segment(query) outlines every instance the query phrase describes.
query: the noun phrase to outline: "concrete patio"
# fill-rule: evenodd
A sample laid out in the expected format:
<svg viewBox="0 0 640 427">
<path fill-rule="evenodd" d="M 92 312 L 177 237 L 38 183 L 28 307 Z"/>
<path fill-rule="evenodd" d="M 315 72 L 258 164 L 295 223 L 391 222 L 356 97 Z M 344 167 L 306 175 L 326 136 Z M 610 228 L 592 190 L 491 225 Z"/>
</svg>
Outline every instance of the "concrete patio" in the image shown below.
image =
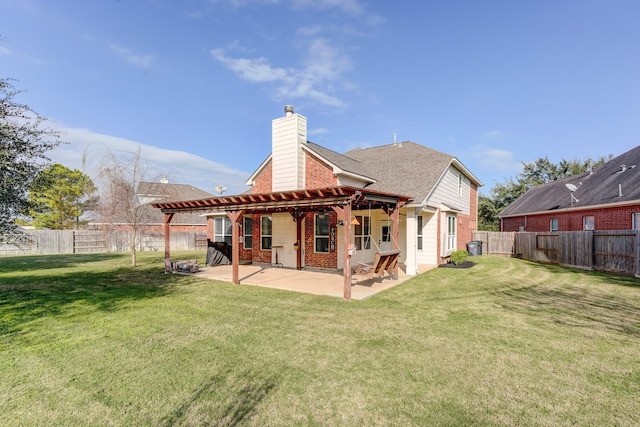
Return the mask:
<svg viewBox="0 0 640 427">
<path fill-rule="evenodd" d="M 259 264 L 239 265 L 239 276 L 241 285 L 251 285 L 312 294 L 330 296 L 342 298 L 344 290 L 344 279 L 341 271 L 298 270 L 294 269 L 273 267 L 269 265 Z M 388 275 L 381 277 L 370 277 L 358 275 L 352 275 L 351 299 L 362 300 L 406 281 L 412 277 L 405 274 L 401 264 L 399 271 L 399 278 L 393 279 Z M 201 266 L 200 271 L 194 274 L 208 279 L 232 282 L 232 265 L 219 265 L 217 266 Z M 424 272 L 436 266 L 421 266 L 420 272 Z"/>
</svg>

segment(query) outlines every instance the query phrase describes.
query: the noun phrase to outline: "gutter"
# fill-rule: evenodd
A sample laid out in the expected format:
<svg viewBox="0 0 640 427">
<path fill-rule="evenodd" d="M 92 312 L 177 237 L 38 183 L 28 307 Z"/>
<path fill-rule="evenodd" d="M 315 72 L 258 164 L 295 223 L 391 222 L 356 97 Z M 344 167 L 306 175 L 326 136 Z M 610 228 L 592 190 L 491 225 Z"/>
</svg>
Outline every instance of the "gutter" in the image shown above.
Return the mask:
<svg viewBox="0 0 640 427">
<path fill-rule="evenodd" d="M 560 212 L 570 212 L 583 211 L 589 209 L 602 209 L 620 207 L 634 205 L 640 205 L 640 200 L 632 200 L 632 201 L 613 203 L 581 206 L 541 211 L 527 212 L 520 213 L 507 215 L 498 215 L 498 219 L 506 218 L 519 217 L 529 215 L 540 215 L 553 213 Z"/>
</svg>

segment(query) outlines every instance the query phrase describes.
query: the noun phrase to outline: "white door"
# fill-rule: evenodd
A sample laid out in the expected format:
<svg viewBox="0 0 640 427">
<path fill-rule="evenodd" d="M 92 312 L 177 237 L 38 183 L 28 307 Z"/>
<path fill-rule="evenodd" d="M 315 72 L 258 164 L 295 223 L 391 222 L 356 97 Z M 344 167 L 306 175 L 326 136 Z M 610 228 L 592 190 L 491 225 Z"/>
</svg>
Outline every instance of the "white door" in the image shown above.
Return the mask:
<svg viewBox="0 0 640 427">
<path fill-rule="evenodd" d="M 392 240 L 391 236 L 392 224 L 393 223 L 386 221 L 380 223 L 380 236 L 378 244 L 380 251 L 388 251 L 392 249 Z"/>
</svg>

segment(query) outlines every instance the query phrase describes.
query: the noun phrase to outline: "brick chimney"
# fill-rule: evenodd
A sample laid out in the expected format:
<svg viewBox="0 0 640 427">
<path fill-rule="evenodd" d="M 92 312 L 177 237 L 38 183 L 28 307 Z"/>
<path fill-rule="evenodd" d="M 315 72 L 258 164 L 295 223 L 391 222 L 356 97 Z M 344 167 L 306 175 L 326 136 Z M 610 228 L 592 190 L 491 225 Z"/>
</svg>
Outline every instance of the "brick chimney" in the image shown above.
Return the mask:
<svg viewBox="0 0 640 427">
<path fill-rule="evenodd" d="M 285 191 L 303 189 L 305 172 L 304 169 L 304 153 L 302 149 L 302 145 L 307 143 L 307 118 L 294 112 L 294 107 L 290 105 L 284 106 L 285 116 L 272 120 L 272 191 Z"/>
</svg>

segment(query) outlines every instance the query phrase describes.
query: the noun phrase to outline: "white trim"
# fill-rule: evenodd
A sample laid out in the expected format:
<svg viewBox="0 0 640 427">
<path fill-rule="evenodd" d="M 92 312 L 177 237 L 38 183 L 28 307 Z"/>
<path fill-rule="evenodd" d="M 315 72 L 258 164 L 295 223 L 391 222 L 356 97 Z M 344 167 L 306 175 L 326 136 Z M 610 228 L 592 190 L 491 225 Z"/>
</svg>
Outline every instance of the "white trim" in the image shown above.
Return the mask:
<svg viewBox="0 0 640 427">
<path fill-rule="evenodd" d="M 272 158 L 272 154 L 269 154 L 269 155 L 261 164 L 255 171 L 254 173 L 250 175 L 245 184 L 246 185 L 253 187 L 255 183 L 255 180 L 259 174 L 266 166 Z"/>
<path fill-rule="evenodd" d="M 327 232 L 326 236 L 327 242 L 327 251 L 323 252 L 317 251 L 316 239 L 321 238 L 325 238 L 325 235 L 316 235 L 317 227 L 317 221 L 319 218 L 319 214 L 315 212 L 314 217 L 314 226 L 313 231 L 314 229 L 313 246 L 313 252 L 319 254 L 327 254 L 331 253 L 330 243 L 331 228 L 331 224 L 329 214 L 327 213 L 323 214 L 326 216 L 322 219 L 326 218 L 329 223 Z"/>
<path fill-rule="evenodd" d="M 303 150 L 308 152 L 316 157 L 332 168 L 332 172 L 337 175 L 339 174 L 344 175 L 348 177 L 356 178 L 370 183 L 374 183 L 378 181 L 370 177 L 346 171 L 342 169 L 306 145 L 302 146 Z"/>
</svg>

